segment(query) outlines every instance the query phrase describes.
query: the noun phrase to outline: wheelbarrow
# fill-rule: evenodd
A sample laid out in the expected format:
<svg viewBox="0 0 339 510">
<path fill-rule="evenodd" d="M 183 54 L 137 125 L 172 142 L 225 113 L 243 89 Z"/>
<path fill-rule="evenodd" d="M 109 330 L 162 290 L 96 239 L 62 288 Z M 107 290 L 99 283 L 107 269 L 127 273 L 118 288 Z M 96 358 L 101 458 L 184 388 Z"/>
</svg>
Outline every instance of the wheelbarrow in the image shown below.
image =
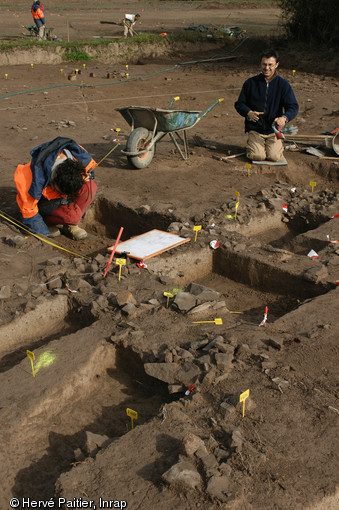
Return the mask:
<svg viewBox="0 0 339 510">
<path fill-rule="evenodd" d="M 149 166 L 154 156 L 156 143 L 168 134 L 173 142 L 183 160 L 189 159 L 189 152 L 187 134 L 187 130 L 193 127 L 208 113 L 218 104 L 225 100 L 222 98 L 217 100 L 203 112 L 197 111 L 177 110 L 152 108 L 139 106 L 132 106 L 116 108 L 131 127 L 131 132 L 127 140 L 125 149 L 121 152 L 126 155 L 128 160 L 135 168 L 140 169 L 145 168 Z M 171 108 L 174 102 L 181 98 L 176 97 L 171 100 L 168 108 Z M 183 144 L 183 151 L 180 147 L 174 133 Z"/>
</svg>

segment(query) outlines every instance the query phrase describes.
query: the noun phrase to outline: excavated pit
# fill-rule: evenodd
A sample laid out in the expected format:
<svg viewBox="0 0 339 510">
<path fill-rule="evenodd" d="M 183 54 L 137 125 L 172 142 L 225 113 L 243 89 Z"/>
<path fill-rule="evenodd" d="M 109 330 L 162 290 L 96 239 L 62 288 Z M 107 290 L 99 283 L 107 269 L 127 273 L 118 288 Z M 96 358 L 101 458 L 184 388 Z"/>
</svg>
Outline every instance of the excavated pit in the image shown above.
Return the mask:
<svg viewBox="0 0 339 510">
<path fill-rule="evenodd" d="M 61 474 L 74 467 L 75 451 L 80 448 L 80 458 L 91 456 L 87 443 L 87 431 L 116 440 L 131 429 L 126 416 L 126 407 L 142 409 L 138 424 L 146 423 L 157 414 L 164 403 L 180 398 L 180 394 L 169 395 L 167 384 L 147 375 L 143 363 L 155 362 L 154 352 L 173 341 L 172 325 L 178 322 L 177 311 L 166 311 L 167 315 L 163 317 L 163 334 L 154 340 L 146 318 L 142 326 L 150 336 L 139 346 L 137 335 L 124 344 L 123 335 L 119 342 L 109 342 L 112 330 L 119 331 L 119 324 L 113 321 L 100 331 L 96 329 L 101 323 L 88 313 L 86 307 L 72 312 L 67 296 L 56 296 L 60 306 L 49 303 L 48 308 L 28 313 L 2 329 L 7 341 L 2 344 L 2 358 L 0 364 L 0 377 L 8 388 L 8 399 L 17 398 L 10 388 L 12 373 L 23 370 L 25 382 L 31 389 L 31 408 L 22 407 L 13 435 L 22 426 L 27 426 L 39 444 L 31 459 L 25 459 L 23 467 L 20 459 L 12 463 L 8 475 L 8 483 L 18 497 L 53 497 L 55 483 Z M 201 237 L 197 243 L 192 242 L 148 260 L 153 278 L 162 279 L 184 290 L 191 281 L 218 291 L 229 311 L 241 312 L 242 324 L 257 325 L 262 320 L 265 307 L 269 306 L 269 319 L 271 323 L 298 307 L 304 300 L 323 294 L 333 288 L 327 283 L 304 280 L 303 275 L 313 262 L 299 255 L 314 239 L 309 231 L 326 228 L 318 219 L 309 229 L 298 227 L 297 232 L 279 222 L 268 231 L 254 224 L 252 238 L 249 231 L 240 241 L 227 232 L 218 250 L 211 249 L 207 238 Z M 100 198 L 86 216 L 86 227 L 96 237 L 115 238 L 121 225 L 125 225 L 123 240 L 154 229 L 167 230 L 175 218 L 158 213 L 142 213 Z M 49 378 L 46 371 L 39 376 L 39 387 L 33 385 L 26 354 L 26 348 L 34 351 L 37 357 L 46 350 L 58 358 L 53 376 Z M 40 320 L 40 338 L 32 337 L 33 325 L 40 318 L 47 317 L 47 321 Z M 5 401 L 4 410 L 8 409 L 8 423 L 11 423 L 11 408 Z M 159 315 L 166 310 L 164 306 L 154 312 L 153 321 Z M 46 335 L 51 327 L 50 317 L 55 321 L 53 334 Z M 45 473 L 43 481 L 35 482 L 40 472 Z M 18 435 L 17 444 L 25 440 Z M 134 261 L 128 259 L 128 265 L 134 266 Z M 321 239 L 315 248 L 321 249 Z M 42 419 L 44 423 L 43 430 L 39 425 Z M 5 377 L 7 373 L 11 374 L 6 382 Z M 294 246 L 295 250 L 285 249 Z"/>
</svg>

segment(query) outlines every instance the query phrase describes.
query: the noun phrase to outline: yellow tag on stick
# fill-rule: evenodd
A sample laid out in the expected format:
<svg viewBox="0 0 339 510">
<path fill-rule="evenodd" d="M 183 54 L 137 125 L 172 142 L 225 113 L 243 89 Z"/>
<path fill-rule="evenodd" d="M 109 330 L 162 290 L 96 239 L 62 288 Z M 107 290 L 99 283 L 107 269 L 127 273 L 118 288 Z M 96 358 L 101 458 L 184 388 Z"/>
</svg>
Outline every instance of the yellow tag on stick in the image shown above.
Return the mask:
<svg viewBox="0 0 339 510">
<path fill-rule="evenodd" d="M 133 430 L 134 426 L 134 419 L 138 420 L 138 413 L 135 411 L 129 408 L 126 408 L 126 413 L 131 419 L 131 427 Z"/>
<path fill-rule="evenodd" d="M 248 178 L 250 175 L 251 164 L 248 163 L 245 165 L 248 173 Z"/>
<path fill-rule="evenodd" d="M 237 196 L 237 200 L 238 199 L 236 204 L 235 205 L 235 211 L 234 220 L 236 220 L 237 215 L 237 211 L 239 204 L 240 197 L 240 193 L 237 191 L 235 191 L 235 195 Z"/>
<path fill-rule="evenodd" d="M 119 282 L 121 278 L 121 270 L 123 265 L 126 265 L 126 259 L 122 258 L 117 258 L 116 260 L 116 264 L 119 265 Z"/>
<path fill-rule="evenodd" d="M 312 194 L 315 186 L 316 186 L 316 182 L 314 181 L 310 181 L 310 183 L 309 183 L 312 188 Z"/>
<path fill-rule="evenodd" d="M 198 232 L 199 231 L 200 231 L 202 227 L 201 225 L 199 226 L 195 226 L 193 227 L 193 231 L 195 231 L 196 232 L 195 237 L 194 243 L 195 241 L 196 243 Z"/>
<path fill-rule="evenodd" d="M 212 323 L 220 325 L 223 324 L 222 319 L 220 318 L 216 318 L 216 319 L 209 321 L 195 321 L 191 323 Z"/>
<path fill-rule="evenodd" d="M 35 377 L 34 366 L 34 365 L 33 361 L 35 360 L 35 356 L 34 353 L 28 350 L 26 350 L 27 355 L 29 358 L 31 362 L 32 373 L 33 377 Z"/>
<path fill-rule="evenodd" d="M 164 296 L 167 297 L 167 303 L 166 307 L 168 308 L 169 303 L 169 299 L 174 297 L 174 294 L 173 294 L 169 292 L 164 292 Z"/>
<path fill-rule="evenodd" d="M 249 389 L 244 392 L 240 394 L 239 401 L 239 402 L 243 402 L 242 418 L 243 416 L 244 418 L 245 410 L 245 402 L 246 400 L 249 396 L 250 391 Z"/>
</svg>

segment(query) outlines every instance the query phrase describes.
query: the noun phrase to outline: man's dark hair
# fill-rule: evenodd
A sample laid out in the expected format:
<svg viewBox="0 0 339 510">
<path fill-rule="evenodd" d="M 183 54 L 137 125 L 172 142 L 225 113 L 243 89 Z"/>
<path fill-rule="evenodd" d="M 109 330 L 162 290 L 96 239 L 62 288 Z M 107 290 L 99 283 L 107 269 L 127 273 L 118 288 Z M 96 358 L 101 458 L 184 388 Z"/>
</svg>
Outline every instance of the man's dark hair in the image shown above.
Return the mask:
<svg viewBox="0 0 339 510">
<path fill-rule="evenodd" d="M 269 48 L 270 49 L 267 49 L 263 52 L 262 53 L 260 58 L 271 58 L 271 57 L 275 58 L 277 63 L 279 62 L 279 56 L 278 52 L 273 49 Z"/>
<path fill-rule="evenodd" d="M 84 182 L 84 178 L 86 174 L 84 165 L 76 160 L 66 159 L 64 162 L 57 166 L 53 180 L 52 184 L 56 185 L 59 189 L 62 195 L 66 195 L 74 199 L 74 197 L 81 188 Z"/>
</svg>

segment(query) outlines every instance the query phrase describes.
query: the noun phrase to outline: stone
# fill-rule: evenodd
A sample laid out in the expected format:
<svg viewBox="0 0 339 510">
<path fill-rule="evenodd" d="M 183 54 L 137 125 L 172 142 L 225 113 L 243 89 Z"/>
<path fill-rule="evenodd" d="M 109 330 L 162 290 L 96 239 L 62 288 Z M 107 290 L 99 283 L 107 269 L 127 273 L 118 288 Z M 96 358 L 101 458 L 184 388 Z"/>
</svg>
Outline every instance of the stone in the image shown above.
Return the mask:
<svg viewBox="0 0 339 510">
<path fill-rule="evenodd" d="M 177 349 L 177 353 L 180 358 L 185 359 L 193 359 L 193 355 L 188 351 L 185 349 Z"/>
<path fill-rule="evenodd" d="M 60 289 L 63 287 L 63 282 L 61 278 L 59 277 L 55 277 L 49 282 L 48 282 L 47 286 L 49 290 Z"/>
<path fill-rule="evenodd" d="M 183 450 L 185 454 L 189 457 L 193 457 L 196 452 L 201 448 L 206 450 L 207 454 L 209 454 L 208 453 L 203 440 L 198 436 L 192 433 L 187 433 L 183 439 Z"/>
<path fill-rule="evenodd" d="M 178 222 L 172 222 L 169 226 L 167 230 L 169 232 L 175 233 L 179 233 L 181 226 L 182 228 L 182 223 Z"/>
<path fill-rule="evenodd" d="M 200 475 L 192 463 L 188 461 L 181 460 L 162 475 L 163 480 L 169 484 L 174 485 L 180 488 L 186 488 L 193 489 L 197 488 L 201 486 L 202 480 Z"/>
<path fill-rule="evenodd" d="M 219 292 L 207 289 L 199 294 L 197 296 L 198 303 L 202 303 L 209 302 L 217 301 L 220 295 L 220 293 Z"/>
<path fill-rule="evenodd" d="M 266 370 L 275 369 L 277 367 L 277 363 L 273 361 L 265 361 L 261 363 L 262 370 Z"/>
<path fill-rule="evenodd" d="M 173 361 L 173 353 L 169 351 L 168 350 L 165 354 L 164 359 L 165 363 L 172 363 Z"/>
<path fill-rule="evenodd" d="M 220 335 L 219 335 L 216 337 L 201 350 L 205 351 L 209 350 L 213 348 L 214 348 L 217 342 L 223 342 L 225 338 Z"/>
<path fill-rule="evenodd" d="M 215 358 L 216 364 L 218 369 L 225 371 L 229 370 L 232 368 L 233 354 L 231 353 L 217 353 L 215 354 Z"/>
<path fill-rule="evenodd" d="M 224 419 L 230 419 L 234 416 L 236 411 L 236 407 L 230 403 L 228 402 L 222 402 L 220 405 L 220 407 L 224 415 Z"/>
<path fill-rule="evenodd" d="M 195 453 L 196 457 L 198 457 L 200 459 L 204 459 L 208 457 L 209 455 L 209 453 L 205 445 L 201 445 L 197 450 Z"/>
<path fill-rule="evenodd" d="M 181 384 L 169 384 L 168 386 L 168 390 L 169 394 L 172 394 L 182 392 L 184 391 L 183 385 Z"/>
<path fill-rule="evenodd" d="M 180 382 L 187 386 L 195 383 L 197 378 L 200 374 L 201 373 L 199 367 L 192 363 L 185 363 L 179 371 L 178 370 L 177 377 L 177 382 Z"/>
<path fill-rule="evenodd" d="M 132 303 L 129 303 L 125 305 L 121 310 L 123 314 L 131 317 L 135 315 L 137 311 L 137 307 Z"/>
<path fill-rule="evenodd" d="M 215 379 L 216 377 L 216 373 L 215 369 L 211 369 L 211 370 L 207 372 L 203 380 L 203 383 L 207 385 L 211 385 Z"/>
<path fill-rule="evenodd" d="M 318 265 L 312 268 L 311 268 L 304 272 L 303 277 L 304 280 L 307 281 L 314 283 L 318 283 L 321 281 L 325 280 L 329 276 L 327 268 L 323 265 Z"/>
<path fill-rule="evenodd" d="M 231 355 L 232 355 L 233 358 L 234 352 L 234 346 L 233 346 L 230 344 L 226 344 L 220 341 L 218 341 L 215 343 L 215 347 L 217 347 L 220 352 Z"/>
<path fill-rule="evenodd" d="M 208 338 L 204 338 L 204 339 L 193 341 L 190 345 L 191 348 L 195 350 L 200 349 L 202 347 L 203 347 L 209 343 L 209 342 Z"/>
<path fill-rule="evenodd" d="M 270 337 L 269 340 L 269 345 L 270 345 L 279 350 L 282 350 L 284 346 L 284 339 L 280 336 L 276 336 L 274 337 Z"/>
<path fill-rule="evenodd" d="M 156 379 L 160 380 L 169 384 L 174 384 L 179 382 L 176 376 L 181 366 L 176 363 L 144 363 L 144 367 L 146 374 Z"/>
<path fill-rule="evenodd" d="M 214 302 L 213 301 L 209 301 L 194 307 L 188 313 L 188 315 L 195 314 L 202 314 L 211 308 Z"/>
<path fill-rule="evenodd" d="M 215 447 L 214 453 L 217 458 L 217 459 L 221 460 L 226 459 L 230 456 L 230 452 L 226 450 L 223 448 L 217 447 L 216 449 Z"/>
<path fill-rule="evenodd" d="M 74 460 L 77 462 L 83 462 L 85 459 L 86 458 L 84 454 L 80 448 L 77 448 L 74 452 Z"/>
<path fill-rule="evenodd" d="M 225 503 L 227 502 L 227 492 L 229 489 L 229 479 L 224 475 L 220 476 L 213 476 L 209 479 L 206 491 L 210 497 L 215 498 Z"/>
<path fill-rule="evenodd" d="M 12 236 L 6 236 L 5 241 L 9 246 L 18 248 L 22 246 L 25 242 L 25 237 L 20 235 L 14 235 Z"/>
<path fill-rule="evenodd" d="M 242 446 L 243 442 L 242 437 L 240 431 L 236 429 L 232 433 L 232 437 L 230 445 L 231 448 L 240 449 Z"/>
<path fill-rule="evenodd" d="M 130 291 L 126 290 L 121 290 L 123 291 L 119 291 L 116 295 L 116 301 L 119 307 L 120 306 L 121 307 L 127 304 L 131 303 L 134 305 L 136 305 L 136 301 L 133 295 Z"/>
<path fill-rule="evenodd" d="M 99 295 L 95 300 L 98 305 L 101 309 L 106 309 L 108 306 L 108 301 L 106 297 L 102 295 Z"/>
<path fill-rule="evenodd" d="M 6 299 L 10 298 L 11 294 L 11 287 L 7 285 L 5 285 L 0 288 L 0 299 Z"/>
<path fill-rule="evenodd" d="M 190 283 L 188 287 L 188 291 L 192 294 L 198 296 L 202 294 L 204 292 L 210 292 L 216 295 L 215 300 L 219 297 L 220 293 L 212 289 L 202 285 L 193 282 L 191 283 Z"/>
<path fill-rule="evenodd" d="M 202 458 L 202 461 L 204 465 L 205 469 L 209 469 L 213 468 L 217 466 L 217 460 L 215 456 L 212 453 Z"/>
<path fill-rule="evenodd" d="M 174 301 L 173 302 L 174 306 L 176 306 L 179 311 L 186 312 L 192 309 L 196 304 L 196 298 L 191 294 L 187 292 L 179 292 L 175 297 Z"/>
<path fill-rule="evenodd" d="M 111 441 L 109 437 L 105 435 L 102 435 L 96 434 L 90 431 L 86 431 L 86 450 L 88 454 L 92 457 L 94 457 L 98 451 L 108 445 Z"/>
</svg>

